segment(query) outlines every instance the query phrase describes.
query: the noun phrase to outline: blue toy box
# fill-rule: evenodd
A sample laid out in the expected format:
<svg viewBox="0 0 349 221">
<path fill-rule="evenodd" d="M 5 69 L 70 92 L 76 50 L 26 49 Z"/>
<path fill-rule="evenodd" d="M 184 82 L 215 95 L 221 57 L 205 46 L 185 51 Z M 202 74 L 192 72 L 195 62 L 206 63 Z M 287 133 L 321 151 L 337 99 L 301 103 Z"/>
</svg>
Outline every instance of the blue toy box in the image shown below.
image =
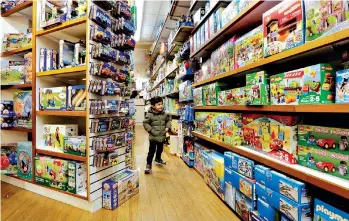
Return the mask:
<svg viewBox="0 0 349 221">
<path fill-rule="evenodd" d="M 11 100 L 0 100 L 1 112 L 0 112 L 3 118 L 4 117 L 14 117 L 15 115 L 13 107 L 13 101 Z"/>
<path fill-rule="evenodd" d="M 223 199 L 224 199 L 224 157 L 222 154 L 215 152 L 208 154 L 208 159 L 207 164 L 205 160 L 205 171 L 204 178 L 208 185 Z"/>
<path fill-rule="evenodd" d="M 238 213 L 244 221 L 248 221 L 251 213 L 255 208 L 255 201 L 252 200 L 239 191 L 237 189 L 236 192 L 236 196 L 235 209 L 236 213 Z"/>
<path fill-rule="evenodd" d="M 232 167 L 232 157 L 233 153 L 229 151 L 225 152 L 224 153 L 224 167 L 230 169 L 230 170 L 234 169 Z"/>
<path fill-rule="evenodd" d="M 304 204 L 312 202 L 312 198 L 309 195 L 309 193 L 306 184 L 296 180 L 274 171 L 268 171 L 266 174 L 267 180 L 266 187 L 267 187 L 287 197 L 295 202 L 300 204 Z"/>
<path fill-rule="evenodd" d="M 344 69 L 346 70 L 337 71 L 336 74 L 336 95 L 335 102 L 338 103 L 349 103 L 349 83 L 347 82 L 349 78 L 349 69 Z"/>
<path fill-rule="evenodd" d="M 250 216 L 251 220 L 252 221 L 264 221 L 259 215 L 257 211 L 253 211 L 253 213 L 252 211 L 250 215 L 252 216 Z"/>
<path fill-rule="evenodd" d="M 267 188 L 263 185 L 257 182 L 256 185 L 256 194 L 259 200 L 260 199 L 261 199 L 266 202 L 269 202 L 267 191 Z"/>
<path fill-rule="evenodd" d="M 252 180 L 241 175 L 233 171 L 231 176 L 231 180 L 232 184 L 234 187 L 245 195 L 252 200 L 256 200 L 255 187 L 255 180 Z"/>
<path fill-rule="evenodd" d="M 281 214 L 281 218 L 280 221 L 293 221 L 287 217 L 288 216 L 282 215 Z"/>
<path fill-rule="evenodd" d="M 254 161 L 251 160 L 241 156 L 237 154 L 232 153 L 232 158 L 231 156 L 232 162 L 232 170 L 242 175 L 251 179 L 254 179 Z"/>
<path fill-rule="evenodd" d="M 330 220 L 338 220 L 344 221 L 349 220 L 349 214 L 326 203 L 320 200 L 315 198 L 314 203 L 314 220 L 321 220 L 325 221 Z"/>
<path fill-rule="evenodd" d="M 266 175 L 267 172 L 271 170 L 270 169 L 261 165 L 256 165 L 254 169 L 254 173 L 256 182 L 257 182 L 263 185 L 266 185 L 267 180 Z"/>
<path fill-rule="evenodd" d="M 235 210 L 235 205 L 236 191 L 235 187 L 232 186 L 230 182 L 225 181 L 224 195 L 224 199 L 227 204 L 234 210 Z"/>
<path fill-rule="evenodd" d="M 258 197 L 257 204 L 257 209 L 259 216 L 260 217 L 265 221 L 279 221 L 280 219 L 280 215 L 279 211 L 274 208 L 266 202 L 259 198 Z"/>
</svg>

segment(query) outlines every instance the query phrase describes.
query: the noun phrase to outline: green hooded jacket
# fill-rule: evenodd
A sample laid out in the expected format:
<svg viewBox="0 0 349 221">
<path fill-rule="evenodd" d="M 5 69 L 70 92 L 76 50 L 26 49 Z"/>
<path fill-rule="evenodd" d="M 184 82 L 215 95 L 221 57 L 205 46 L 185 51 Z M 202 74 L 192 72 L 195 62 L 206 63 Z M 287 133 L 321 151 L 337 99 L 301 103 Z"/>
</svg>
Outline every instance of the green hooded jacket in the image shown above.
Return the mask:
<svg viewBox="0 0 349 221">
<path fill-rule="evenodd" d="M 154 112 L 153 108 L 150 108 L 143 122 L 144 129 L 149 133 L 149 140 L 151 141 L 164 142 L 164 141 L 166 137 L 166 132 L 165 130 L 166 128 L 170 129 L 171 125 L 171 117 L 164 112 L 164 111 L 157 113 Z"/>
</svg>

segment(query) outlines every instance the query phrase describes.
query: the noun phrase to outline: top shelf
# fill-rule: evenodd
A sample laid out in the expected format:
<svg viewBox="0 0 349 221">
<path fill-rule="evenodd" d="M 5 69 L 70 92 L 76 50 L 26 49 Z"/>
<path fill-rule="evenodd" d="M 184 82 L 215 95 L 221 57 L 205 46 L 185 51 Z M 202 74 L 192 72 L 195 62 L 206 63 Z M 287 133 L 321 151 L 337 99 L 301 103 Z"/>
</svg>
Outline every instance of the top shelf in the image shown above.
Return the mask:
<svg viewBox="0 0 349 221">
<path fill-rule="evenodd" d="M 177 0 L 173 2 L 171 9 L 169 13 L 170 16 L 179 18 L 179 17 L 183 15 L 187 15 L 189 10 L 191 1 L 189 0 Z"/>
<path fill-rule="evenodd" d="M 33 3 L 32 0 L 29 0 L 25 2 L 14 7 L 9 10 L 4 12 L 4 13 L 1 14 L 1 17 L 7 17 L 11 15 L 19 12 L 22 11 L 22 10 L 32 6 Z"/>
<path fill-rule="evenodd" d="M 196 0 L 195 0 L 191 6 L 190 6 L 189 10 L 192 14 L 195 10 L 196 12 L 199 8 L 204 7 L 207 2 L 208 1 Z"/>
<path fill-rule="evenodd" d="M 172 40 L 171 44 L 182 43 L 186 41 L 189 37 L 193 28 L 194 27 L 188 26 L 181 26 L 177 31 L 175 35 Z"/>
</svg>

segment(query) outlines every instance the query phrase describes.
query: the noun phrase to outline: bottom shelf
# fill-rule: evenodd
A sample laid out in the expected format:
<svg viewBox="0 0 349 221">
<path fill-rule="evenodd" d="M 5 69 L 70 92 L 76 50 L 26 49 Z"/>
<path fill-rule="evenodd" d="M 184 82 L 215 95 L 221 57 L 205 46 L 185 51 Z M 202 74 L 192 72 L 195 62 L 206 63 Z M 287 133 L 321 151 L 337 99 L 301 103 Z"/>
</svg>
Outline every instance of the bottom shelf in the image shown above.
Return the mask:
<svg viewBox="0 0 349 221">
<path fill-rule="evenodd" d="M 195 136 L 201 139 L 208 141 L 224 148 L 248 158 L 256 161 L 269 167 L 277 170 L 318 187 L 326 190 L 332 193 L 334 193 L 347 199 L 349 199 L 349 181 L 315 170 L 296 164 L 288 164 L 275 158 L 274 158 L 256 150 L 241 146 L 234 147 L 222 142 L 218 141 L 206 136 L 196 132 L 193 132 L 193 136 Z"/>
</svg>

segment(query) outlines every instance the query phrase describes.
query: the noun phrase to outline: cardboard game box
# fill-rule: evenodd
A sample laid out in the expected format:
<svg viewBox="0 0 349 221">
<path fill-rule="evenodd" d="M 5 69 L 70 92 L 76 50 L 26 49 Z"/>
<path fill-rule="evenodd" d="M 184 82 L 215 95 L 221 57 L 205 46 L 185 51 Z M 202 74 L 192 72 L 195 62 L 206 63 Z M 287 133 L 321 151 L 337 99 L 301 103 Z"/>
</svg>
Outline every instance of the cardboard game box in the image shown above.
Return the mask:
<svg viewBox="0 0 349 221">
<path fill-rule="evenodd" d="M 30 141 L 25 141 L 21 142 L 18 142 L 18 147 L 17 151 L 18 157 L 18 164 L 17 162 L 18 168 L 18 174 L 17 172 L 18 177 L 23 178 L 21 179 L 31 180 L 33 175 L 32 174 L 33 161 L 32 154 L 32 142 Z"/>
<path fill-rule="evenodd" d="M 1 173 L 4 174 L 9 174 L 13 175 L 17 174 L 17 163 L 18 159 L 17 154 L 17 144 L 15 143 L 11 143 L 7 144 L 1 144 Z"/>
<path fill-rule="evenodd" d="M 40 88 L 39 90 L 40 110 L 67 110 L 67 88 L 65 87 L 54 87 L 52 88 Z"/>
<path fill-rule="evenodd" d="M 14 105 L 14 110 L 16 114 L 16 118 L 17 126 L 19 127 L 28 128 L 32 128 L 32 91 L 20 91 L 18 92 L 14 92 L 14 97 L 13 101 Z"/>
</svg>

